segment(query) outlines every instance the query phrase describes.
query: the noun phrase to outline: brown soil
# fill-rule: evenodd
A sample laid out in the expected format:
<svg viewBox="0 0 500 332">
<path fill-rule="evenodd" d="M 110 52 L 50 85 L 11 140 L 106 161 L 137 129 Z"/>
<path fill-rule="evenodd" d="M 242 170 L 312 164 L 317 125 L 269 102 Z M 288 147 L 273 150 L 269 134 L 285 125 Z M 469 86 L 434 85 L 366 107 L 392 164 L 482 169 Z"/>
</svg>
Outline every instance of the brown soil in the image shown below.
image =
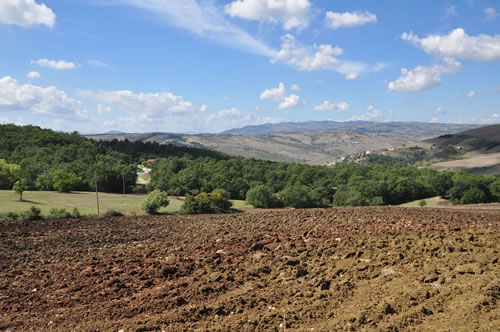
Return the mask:
<svg viewBox="0 0 500 332">
<path fill-rule="evenodd" d="M 259 330 L 266 331 L 326 331 L 345 330 L 368 331 L 492 331 L 500 327 L 500 264 L 500 212 L 492 210 L 459 210 L 382 207 L 341 209 L 251 211 L 241 215 L 128 217 L 73 221 L 7 222 L 0 223 L 0 330 L 21 331 L 32 330 L 71 331 L 177 331 L 190 330 L 239 331 Z"/>
</svg>

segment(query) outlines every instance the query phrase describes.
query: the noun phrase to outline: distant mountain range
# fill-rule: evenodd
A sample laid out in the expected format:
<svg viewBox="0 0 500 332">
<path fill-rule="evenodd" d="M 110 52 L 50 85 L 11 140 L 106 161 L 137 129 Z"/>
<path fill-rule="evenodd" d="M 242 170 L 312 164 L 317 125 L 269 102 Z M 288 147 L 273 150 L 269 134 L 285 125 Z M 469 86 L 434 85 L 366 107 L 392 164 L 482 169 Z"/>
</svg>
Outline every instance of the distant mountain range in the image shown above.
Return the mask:
<svg viewBox="0 0 500 332">
<path fill-rule="evenodd" d="M 341 156 L 371 150 L 386 149 L 399 146 L 424 139 L 471 129 L 478 127 L 477 125 L 463 124 L 443 124 L 412 122 L 376 122 L 356 121 L 350 122 L 313 121 L 305 122 L 270 124 L 233 129 L 220 134 L 208 134 L 192 135 L 155 132 L 147 133 L 109 133 L 97 135 L 86 135 L 86 137 L 99 140 L 127 139 L 131 141 L 156 142 L 163 144 L 170 144 L 217 150 L 228 154 L 266 160 L 322 164 Z"/>
<path fill-rule="evenodd" d="M 309 121 L 307 122 L 288 122 L 248 126 L 233 129 L 222 132 L 222 134 L 245 135 L 260 135 L 280 133 L 324 132 L 341 131 L 365 134 L 373 134 L 393 136 L 422 137 L 433 137 L 449 133 L 454 133 L 478 127 L 480 125 L 462 124 L 434 123 L 414 122 L 380 122 L 358 121 L 339 122 L 331 121 Z"/>
</svg>

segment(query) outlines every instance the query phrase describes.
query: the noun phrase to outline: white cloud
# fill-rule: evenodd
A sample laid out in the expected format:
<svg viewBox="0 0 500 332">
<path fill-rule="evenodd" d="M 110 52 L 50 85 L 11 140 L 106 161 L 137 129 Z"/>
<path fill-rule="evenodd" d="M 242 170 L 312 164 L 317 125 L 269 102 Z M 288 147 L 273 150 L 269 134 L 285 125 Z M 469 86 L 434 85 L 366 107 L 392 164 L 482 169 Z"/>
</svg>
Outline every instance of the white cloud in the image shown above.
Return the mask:
<svg viewBox="0 0 500 332">
<path fill-rule="evenodd" d="M 389 83 L 387 88 L 391 91 L 398 92 L 415 92 L 420 91 L 434 87 L 441 83 L 441 74 L 452 74 L 461 70 L 461 64 L 454 59 L 446 58 L 444 64 L 437 64 L 430 66 L 418 66 L 411 70 L 404 68 L 401 71 L 401 76 L 395 81 Z"/>
<path fill-rule="evenodd" d="M 240 111 L 236 108 L 231 108 L 222 110 L 214 114 L 209 115 L 204 121 L 204 125 L 209 125 L 212 132 L 218 132 L 234 128 L 250 125 L 255 125 L 267 123 L 276 123 L 284 121 L 280 118 L 264 117 L 262 118 L 253 116 L 251 113 L 243 112 Z"/>
<path fill-rule="evenodd" d="M 127 113 L 136 119 L 153 120 L 157 119 L 160 120 L 169 116 L 182 115 L 197 112 L 190 101 L 185 101 L 183 97 L 175 95 L 166 91 L 155 93 L 137 93 L 127 90 L 117 90 L 115 91 L 99 91 L 95 92 L 89 91 L 81 91 L 80 95 L 85 98 L 89 98 L 108 105 L 112 105 L 114 108 Z"/>
<path fill-rule="evenodd" d="M 456 6 L 452 5 L 445 8 L 442 16 L 441 17 L 442 21 L 443 20 L 453 17 L 457 17 L 458 16 L 456 8 Z"/>
<path fill-rule="evenodd" d="M 27 76 L 28 79 L 37 79 L 41 77 L 40 73 L 35 71 L 32 71 L 28 73 Z"/>
<path fill-rule="evenodd" d="M 299 96 L 292 94 L 290 95 L 285 97 L 281 103 L 279 105 L 279 109 L 283 110 L 291 108 L 300 106 L 305 104 L 305 101 L 300 98 Z"/>
<path fill-rule="evenodd" d="M 314 110 L 321 111 L 327 111 L 342 112 L 346 111 L 351 107 L 348 103 L 344 102 L 338 102 L 340 103 L 329 101 L 330 100 L 326 100 L 320 105 L 314 106 Z"/>
<path fill-rule="evenodd" d="M 375 121 L 379 120 L 383 117 L 383 113 L 372 105 L 369 105 L 365 113 L 361 115 L 356 115 L 344 121 Z"/>
<path fill-rule="evenodd" d="M 53 86 L 45 88 L 29 84 L 20 85 L 14 78 L 7 76 L 0 79 L 0 111 L 5 112 L 24 112 L 41 115 L 69 118 L 78 118 L 83 119 L 87 118 L 87 113 L 83 108 L 80 102 L 67 96 L 65 92 Z"/>
<path fill-rule="evenodd" d="M 94 59 L 90 59 L 86 62 L 91 66 L 99 68 L 108 68 L 106 69 L 112 68 L 112 66 L 104 62 Z"/>
<path fill-rule="evenodd" d="M 500 114 L 498 113 L 496 113 L 491 116 L 496 119 L 496 118 L 500 118 Z"/>
<path fill-rule="evenodd" d="M 441 57 L 452 57 L 456 58 L 480 61 L 493 61 L 500 60 L 500 35 L 493 36 L 481 34 L 477 36 L 468 36 L 463 29 L 458 28 L 443 36 L 438 35 L 434 35 L 424 38 L 420 38 L 412 33 L 403 33 L 401 37 L 402 39 L 410 42 L 416 46 L 422 48 L 426 53 Z"/>
<path fill-rule="evenodd" d="M 286 94 L 285 87 L 284 83 L 279 83 L 279 84 L 278 88 L 267 89 L 262 92 L 259 99 L 264 100 L 269 99 L 273 101 L 280 101 L 284 98 Z"/>
<path fill-rule="evenodd" d="M 300 86 L 296 84 L 293 84 L 290 89 L 293 91 L 300 91 Z"/>
<path fill-rule="evenodd" d="M 482 89 L 472 90 L 466 94 L 465 93 L 465 97 L 470 98 L 476 97 L 476 96 L 484 94 L 495 94 L 500 93 L 500 87 L 494 87 L 496 88 Z"/>
<path fill-rule="evenodd" d="M 14 24 L 26 27 L 30 27 L 34 25 L 45 25 L 51 28 L 55 25 L 56 16 L 53 11 L 44 4 L 39 4 L 32 0 L 0 0 L 0 23 L 9 24 Z"/>
<path fill-rule="evenodd" d="M 204 104 L 202 105 L 201 105 L 199 110 L 201 110 L 199 111 L 203 113 L 206 112 L 208 110 L 208 106 Z"/>
<path fill-rule="evenodd" d="M 495 9 L 493 8 L 486 8 L 484 11 L 487 17 L 486 19 L 490 21 L 490 20 L 494 20 L 496 19 L 498 15 Z"/>
<path fill-rule="evenodd" d="M 439 121 L 440 120 L 436 117 L 433 117 L 431 120 L 431 122 L 435 123 Z"/>
<path fill-rule="evenodd" d="M 446 113 L 442 107 L 438 107 L 435 111 L 434 114 L 444 114 Z"/>
<path fill-rule="evenodd" d="M 333 29 L 337 29 L 341 27 L 353 27 L 363 25 L 369 23 L 376 23 L 377 19 L 376 15 L 368 12 L 367 11 L 363 12 L 358 11 L 352 12 L 339 13 L 328 11 L 325 17 L 328 27 Z"/>
<path fill-rule="evenodd" d="M 203 1 L 199 2 L 195 0 L 168 0 L 168 4 L 163 0 L 110 0 L 105 3 L 110 3 L 118 5 L 127 5 L 139 8 L 151 14 L 151 17 L 157 18 L 166 24 L 187 30 L 203 38 L 259 55 L 272 56 L 275 51 L 264 43 L 249 34 L 232 23 L 225 17 L 223 12 L 218 8 L 214 1 Z"/>
<path fill-rule="evenodd" d="M 242 19 L 262 21 L 272 23 L 282 23 L 285 30 L 289 30 L 295 28 L 303 28 L 307 26 L 308 22 L 307 16 L 308 17 L 311 7 L 309 0 L 237 0 L 225 6 L 225 13 L 232 17 L 237 17 Z"/>
<path fill-rule="evenodd" d="M 477 92 L 473 90 L 471 91 L 470 92 L 466 94 L 466 97 L 470 98 L 474 97 L 477 93 Z"/>
<path fill-rule="evenodd" d="M 35 64 L 39 66 L 44 67 L 50 68 L 58 70 L 64 70 L 75 69 L 79 67 L 80 67 L 80 65 L 75 63 L 69 62 L 67 62 L 63 60 L 55 61 L 57 60 L 42 59 L 38 59 L 40 60 L 31 60 L 31 64 Z"/>
<path fill-rule="evenodd" d="M 110 113 L 112 112 L 112 108 L 110 107 L 106 107 L 105 105 L 99 104 L 98 105 L 98 114 L 103 114 Z"/>
<path fill-rule="evenodd" d="M 335 47 L 327 44 L 317 45 L 310 47 L 300 45 L 292 34 L 287 34 L 281 37 L 282 42 L 280 51 L 275 54 L 271 59 L 271 63 L 283 62 L 301 71 L 306 71 L 329 70 L 335 71 L 345 75 L 346 79 L 353 79 L 363 72 L 376 71 L 381 70 L 385 65 L 379 64 L 373 67 L 361 62 L 344 61 L 335 58 L 343 54 L 343 49 L 337 46 Z"/>
<path fill-rule="evenodd" d="M 10 123 L 8 118 L 6 117 L 0 117 L 0 124 L 6 124 Z"/>
<path fill-rule="evenodd" d="M 305 101 L 300 98 L 301 97 L 293 94 L 286 96 L 286 89 L 284 83 L 279 83 L 278 88 L 266 89 L 260 96 L 260 100 L 264 100 L 268 99 L 276 102 L 280 102 L 279 109 L 283 110 L 303 105 L 305 104 Z"/>
</svg>

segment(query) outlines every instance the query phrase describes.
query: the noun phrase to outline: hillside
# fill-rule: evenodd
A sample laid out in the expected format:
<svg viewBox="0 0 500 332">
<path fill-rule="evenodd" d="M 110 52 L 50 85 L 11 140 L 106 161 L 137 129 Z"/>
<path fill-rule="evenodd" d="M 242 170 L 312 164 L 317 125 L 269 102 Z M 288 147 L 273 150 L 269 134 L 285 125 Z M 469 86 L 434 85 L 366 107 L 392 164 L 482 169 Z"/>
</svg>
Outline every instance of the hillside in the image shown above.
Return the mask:
<svg viewBox="0 0 500 332">
<path fill-rule="evenodd" d="M 114 139 L 147 142 L 153 142 L 210 149 L 226 153 L 230 155 L 275 161 L 300 162 L 315 164 L 323 164 L 342 156 L 374 150 L 387 149 L 411 143 L 429 137 L 456 132 L 460 130 L 472 128 L 476 125 L 468 125 L 412 123 L 402 123 L 346 122 L 345 123 L 328 121 L 326 122 L 287 123 L 247 127 L 243 130 L 235 129 L 222 134 L 213 134 L 191 135 L 153 132 L 149 133 L 130 133 L 91 135 L 85 136 L 92 139 L 107 141 Z M 245 134 L 250 132 L 260 133 L 255 135 Z M 241 134 L 229 134 L 232 132 L 241 132 Z"/>
<path fill-rule="evenodd" d="M 407 166 L 414 166 L 429 167 L 438 170 L 465 170 L 471 173 L 478 174 L 500 174 L 500 124 L 496 124 L 464 131 L 454 134 L 447 134 L 437 137 L 420 141 L 407 146 L 401 146 L 397 148 L 384 151 L 375 151 L 375 154 L 369 155 L 360 153 L 346 157 L 348 161 L 352 161 L 364 163 Z"/>
<path fill-rule="evenodd" d="M 342 131 L 346 131 L 356 133 L 368 133 L 391 136 L 421 137 L 419 138 L 433 137 L 445 134 L 458 132 L 478 127 L 478 125 L 464 124 L 429 123 L 417 122 L 381 122 L 359 121 L 338 122 L 332 121 L 310 121 L 306 122 L 287 122 L 283 123 L 258 125 L 232 129 L 224 132 L 221 134 L 254 135 L 261 135 L 277 133 L 317 132 Z"/>
<path fill-rule="evenodd" d="M 156 142 L 162 144 L 170 144 L 212 149 L 226 153 L 230 155 L 274 161 L 303 162 L 315 164 L 322 163 L 336 157 L 347 154 L 351 154 L 378 148 L 389 148 L 414 141 L 414 139 L 406 137 L 384 136 L 376 134 L 356 134 L 344 132 L 326 132 L 324 133 L 289 133 L 253 136 L 235 135 L 184 135 L 164 133 L 105 135 L 86 136 L 96 140 L 111 140 L 115 139 L 122 140 L 149 142 Z"/>
</svg>

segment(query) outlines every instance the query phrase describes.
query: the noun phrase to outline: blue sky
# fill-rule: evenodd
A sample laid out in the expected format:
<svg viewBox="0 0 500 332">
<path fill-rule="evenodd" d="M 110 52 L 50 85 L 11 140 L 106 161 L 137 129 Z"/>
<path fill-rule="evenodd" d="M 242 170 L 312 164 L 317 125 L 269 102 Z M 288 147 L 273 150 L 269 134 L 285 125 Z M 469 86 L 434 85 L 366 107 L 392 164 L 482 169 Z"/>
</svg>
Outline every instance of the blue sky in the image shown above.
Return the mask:
<svg viewBox="0 0 500 332">
<path fill-rule="evenodd" d="M 235 127 L 272 122 L 322 120 L 420 121 L 429 122 L 500 123 L 500 4 L 495 0 L 430 1 L 388 0 L 381 1 L 327 0 L 1 0 L 0 5 L 0 123 L 32 124 L 53 129 L 86 133 L 119 130 L 129 132 L 159 131 L 192 133 L 218 132 Z"/>
</svg>

